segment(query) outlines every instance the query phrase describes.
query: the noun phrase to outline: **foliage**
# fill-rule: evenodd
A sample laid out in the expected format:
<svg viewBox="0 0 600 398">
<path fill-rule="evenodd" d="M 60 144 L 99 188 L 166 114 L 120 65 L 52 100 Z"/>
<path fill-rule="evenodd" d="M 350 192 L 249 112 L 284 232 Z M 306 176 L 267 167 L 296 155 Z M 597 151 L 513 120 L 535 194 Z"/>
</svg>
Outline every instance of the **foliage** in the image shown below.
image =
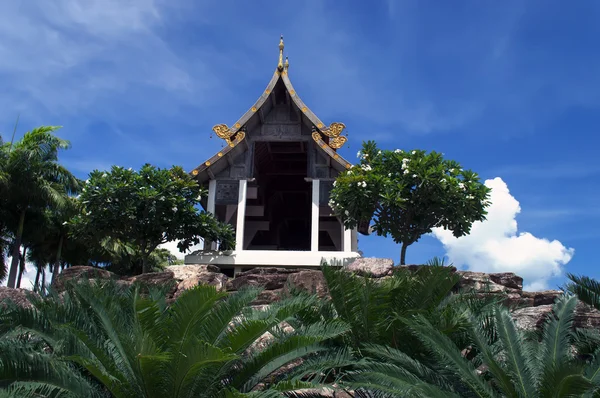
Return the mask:
<svg viewBox="0 0 600 398">
<path fill-rule="evenodd" d="M 198 243 L 203 238 L 220 242 L 223 249 L 233 245 L 233 230 L 229 225 L 218 222 L 212 215 L 197 210 L 203 190 L 179 167 L 162 169 L 146 164 L 138 171 L 114 166 L 110 172 L 93 171 L 80 196 L 84 211 L 74 220 L 78 234 L 85 236 L 88 241 L 108 241 L 112 244 L 125 245 L 141 259 L 142 272 L 149 272 L 148 257 L 160 244 L 175 240 L 181 240 L 178 246 L 182 251 Z"/>
<path fill-rule="evenodd" d="M 244 290 L 231 295 L 219 292 L 212 286 L 199 286 L 183 293 L 173 305 L 167 306 L 162 293 L 150 288 L 148 295 L 142 295 L 139 286 L 120 288 L 116 283 L 92 284 L 85 281 L 68 289 L 60 299 L 55 295 L 42 299 L 33 299 L 34 309 L 13 309 L 1 317 L 0 330 L 6 334 L 2 341 L 13 351 L 2 350 L 0 362 L 0 380 L 12 380 L 11 389 L 26 382 L 81 397 L 80 385 L 89 376 L 115 397 L 137 397 L 254 396 L 249 391 L 269 389 L 276 397 L 288 390 L 320 385 L 331 364 L 350 363 L 349 351 L 330 351 L 322 342 L 346 332 L 347 327 L 343 322 L 322 320 L 309 323 L 298 322 L 295 313 L 309 310 L 317 304 L 317 298 L 306 295 L 291 297 L 260 311 L 247 307 L 261 292 L 255 289 Z M 21 350 L 34 351 L 16 342 L 26 337 L 37 341 L 38 347 L 47 347 L 33 358 Z M 303 357 L 304 363 L 291 371 L 280 371 L 287 364 L 296 362 Z M 74 374 L 73 385 L 64 383 L 67 374 Z M 267 331 L 273 335 L 271 340 L 261 338 Z M 286 323 L 294 326 L 293 330 L 285 327 Z"/>
<path fill-rule="evenodd" d="M 9 274 L 8 287 L 15 287 L 18 262 L 20 257 L 19 252 L 21 246 L 26 215 L 34 211 L 41 211 L 48 207 L 58 209 L 65 205 L 68 195 L 77 192 L 79 186 L 78 181 L 68 170 L 58 163 L 58 151 L 69 148 L 69 142 L 61 139 L 54 135 L 54 131 L 60 128 L 55 126 L 43 126 L 26 133 L 16 144 L 4 143 L 0 149 L 0 157 L 2 173 L 2 190 L 6 195 L 3 200 L 6 207 L 5 222 L 10 223 L 9 228 L 14 238 L 12 246 L 12 261 Z"/>
<path fill-rule="evenodd" d="M 554 305 L 553 312 L 545 322 L 540 341 L 528 339 L 528 334 L 516 327 L 508 309 L 498 305 L 493 313 L 498 340 L 492 341 L 474 321 L 470 331 L 473 349 L 478 351 L 477 357 L 471 360 L 465 357 L 464 352 L 421 315 L 404 321 L 418 339 L 424 344 L 435 361 L 427 365 L 415 361 L 397 350 L 380 347 L 372 347 L 373 356 L 381 359 L 365 365 L 363 369 L 351 375 L 348 384 L 362 388 L 369 386 L 361 396 L 375 396 L 371 392 L 383 392 L 389 397 L 405 397 L 408 391 L 414 396 L 508 397 L 564 397 L 587 396 L 600 388 L 600 351 L 596 351 L 594 357 L 588 361 L 581 360 L 571 348 L 576 339 L 576 333 L 573 329 L 573 315 L 577 300 L 574 296 L 562 296 Z M 381 364 L 384 357 L 385 365 Z"/>
<path fill-rule="evenodd" d="M 331 298 L 331 303 L 337 316 L 351 326 L 348 343 L 358 349 L 362 343 L 375 344 L 382 344 L 413 353 L 419 348 L 401 319 L 422 313 L 431 319 L 439 319 L 435 323 L 441 323 L 447 298 L 457 283 L 459 279 L 452 268 L 443 266 L 430 266 L 420 267 L 413 271 L 406 268 L 396 268 L 392 276 L 381 281 L 376 281 L 372 278 L 356 275 L 324 265 L 323 272 Z M 453 328 L 446 324 L 449 334 Z"/>
<path fill-rule="evenodd" d="M 365 227 L 372 221 L 372 230 L 380 236 L 391 236 L 395 242 L 402 245 L 401 264 L 405 264 L 405 249 L 438 226 L 452 231 L 454 236 L 458 237 L 468 234 L 473 222 L 485 220 L 487 202 L 490 189 L 481 183 L 477 174 L 470 170 L 463 170 L 456 161 L 442 159 L 442 154 L 417 150 L 407 152 L 400 150 L 391 151 L 378 149 L 374 141 L 367 141 L 359 153 L 360 163 L 343 173 L 336 179 L 329 203 L 334 212 L 343 222 L 346 228 L 360 227 L 366 233 Z"/>
<path fill-rule="evenodd" d="M 596 309 L 600 310 L 600 282 L 592 278 L 585 276 L 577 276 L 573 274 L 567 274 L 567 276 L 571 282 L 566 286 L 566 290 L 577 295 L 580 300 Z"/>
</svg>

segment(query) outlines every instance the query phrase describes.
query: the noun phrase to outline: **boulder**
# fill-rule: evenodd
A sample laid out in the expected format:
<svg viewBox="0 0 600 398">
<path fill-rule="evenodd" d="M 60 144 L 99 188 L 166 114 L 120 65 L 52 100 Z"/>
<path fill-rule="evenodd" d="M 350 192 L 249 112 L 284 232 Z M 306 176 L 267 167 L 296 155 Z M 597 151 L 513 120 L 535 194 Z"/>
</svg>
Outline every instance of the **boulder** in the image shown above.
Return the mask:
<svg viewBox="0 0 600 398">
<path fill-rule="evenodd" d="M 173 277 L 177 285 L 175 296 L 176 298 L 184 291 L 200 284 L 207 284 L 216 287 L 218 291 L 224 291 L 228 280 L 227 276 L 221 273 L 218 267 L 211 265 L 176 265 L 167 267 L 168 271 L 173 273 Z"/>
<path fill-rule="evenodd" d="M 5 308 L 9 302 L 11 302 L 22 308 L 28 308 L 32 307 L 31 303 L 28 298 L 28 294 L 35 294 L 30 291 L 25 289 L 17 289 L 9 288 L 4 286 L 0 286 L 0 309 Z"/>
<path fill-rule="evenodd" d="M 290 274 L 298 272 L 298 269 L 280 268 L 254 268 L 254 269 L 236 274 L 235 278 L 228 281 L 226 286 L 228 291 L 230 290 L 235 291 L 245 286 L 260 286 L 267 290 L 282 289 L 284 286 Z"/>
<path fill-rule="evenodd" d="M 458 287 L 467 292 L 471 291 L 494 294 L 501 293 L 516 293 L 520 294 L 522 291 L 522 278 L 512 273 L 487 274 L 482 272 L 464 271 L 457 271 L 457 274 L 460 275 L 461 279 L 458 284 Z"/>
<path fill-rule="evenodd" d="M 344 270 L 368 277 L 380 278 L 391 274 L 394 268 L 393 260 L 385 258 L 376 258 L 360 257 L 344 267 Z"/>
<path fill-rule="evenodd" d="M 541 305 L 536 307 L 529 307 L 518 309 L 512 312 L 513 319 L 514 319 L 517 327 L 524 330 L 533 330 L 541 328 L 546 317 L 552 310 L 552 305 Z"/>
<path fill-rule="evenodd" d="M 587 305 L 582 302 L 579 302 L 576 307 L 574 319 L 574 326 L 577 328 L 589 328 L 600 329 L 600 312 L 594 308 Z"/>
<path fill-rule="evenodd" d="M 91 280 L 96 279 L 120 279 L 119 276 L 109 271 L 94 267 L 86 266 L 75 266 L 66 268 L 54 278 L 51 286 L 59 292 L 64 291 L 67 281 L 83 279 L 83 278 Z"/>
<path fill-rule="evenodd" d="M 522 296 L 526 299 L 531 299 L 531 305 L 529 306 L 535 307 L 537 306 L 553 304 L 556 298 L 564 292 L 557 290 L 546 290 L 548 291 L 528 292 L 523 292 Z"/>
<path fill-rule="evenodd" d="M 289 275 L 286 285 L 283 290 L 286 294 L 292 286 L 305 291 L 311 294 L 316 294 L 317 296 L 322 298 L 328 296 L 328 291 L 325 279 L 322 272 L 319 270 L 303 270 Z"/>
</svg>

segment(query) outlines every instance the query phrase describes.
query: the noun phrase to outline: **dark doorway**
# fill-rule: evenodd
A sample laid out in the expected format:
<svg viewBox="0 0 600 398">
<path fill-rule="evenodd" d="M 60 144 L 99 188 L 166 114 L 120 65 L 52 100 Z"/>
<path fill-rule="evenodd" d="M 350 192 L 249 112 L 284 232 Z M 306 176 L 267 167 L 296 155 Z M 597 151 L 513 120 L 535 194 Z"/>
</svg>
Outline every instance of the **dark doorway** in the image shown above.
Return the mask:
<svg viewBox="0 0 600 398">
<path fill-rule="evenodd" d="M 252 192 L 247 201 L 246 231 L 245 236 L 248 240 L 245 245 L 248 250 L 310 250 L 311 196 L 311 184 L 305 180 L 308 167 L 308 156 L 305 142 L 255 142 L 254 153 L 254 182 L 249 184 L 249 192 Z"/>
</svg>

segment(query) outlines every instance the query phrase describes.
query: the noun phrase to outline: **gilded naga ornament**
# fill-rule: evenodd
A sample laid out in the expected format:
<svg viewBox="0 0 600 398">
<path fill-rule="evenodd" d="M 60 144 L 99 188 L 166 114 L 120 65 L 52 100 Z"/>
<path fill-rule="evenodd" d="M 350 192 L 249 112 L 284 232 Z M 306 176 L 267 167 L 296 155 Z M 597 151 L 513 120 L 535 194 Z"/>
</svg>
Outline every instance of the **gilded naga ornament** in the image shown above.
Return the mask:
<svg viewBox="0 0 600 398">
<path fill-rule="evenodd" d="M 334 149 L 338 149 L 342 147 L 346 143 L 347 139 L 346 137 L 341 135 L 342 132 L 346 127 L 344 123 L 338 122 L 332 122 L 329 127 L 321 130 L 323 134 L 330 138 L 329 142 L 329 146 Z"/>
<path fill-rule="evenodd" d="M 233 147 L 245 138 L 245 133 L 239 130 L 233 131 L 225 124 L 217 124 L 212 129 L 216 134 L 220 138 L 224 139 L 228 145 L 228 146 Z"/>
</svg>

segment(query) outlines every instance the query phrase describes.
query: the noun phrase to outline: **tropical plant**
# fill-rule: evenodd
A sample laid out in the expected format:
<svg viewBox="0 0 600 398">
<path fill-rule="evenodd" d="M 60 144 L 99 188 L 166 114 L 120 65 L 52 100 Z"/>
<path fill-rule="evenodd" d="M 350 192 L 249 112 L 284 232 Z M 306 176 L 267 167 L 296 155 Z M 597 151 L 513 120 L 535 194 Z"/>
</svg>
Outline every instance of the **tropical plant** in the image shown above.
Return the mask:
<svg viewBox="0 0 600 398">
<path fill-rule="evenodd" d="M 26 215 L 33 210 L 43 209 L 49 206 L 53 208 L 60 208 L 66 203 L 68 195 L 77 191 L 78 187 L 78 181 L 68 170 L 58 163 L 58 151 L 69 148 L 69 142 L 61 139 L 52 133 L 60 127 L 54 126 L 43 126 L 26 133 L 14 146 L 5 142 L 0 150 L 4 153 L 3 170 L 6 177 L 5 188 L 7 193 L 6 206 L 15 216 L 16 223 L 13 232 L 14 239 L 12 247 L 12 261 L 9 272 L 8 287 L 15 287 L 20 252 Z"/>
<path fill-rule="evenodd" d="M 566 285 L 565 289 L 573 294 L 577 295 L 580 300 L 598 310 L 600 310 L 600 282 L 595 279 L 585 276 L 579 276 L 569 273 L 567 276 L 571 282 Z"/>
<path fill-rule="evenodd" d="M 600 390 L 600 351 L 596 351 L 592 357 L 583 360 L 572 348 L 577 339 L 577 333 L 573 329 L 573 317 L 577 299 L 573 296 L 563 296 L 558 299 L 546 320 L 539 340 L 527 338 L 532 335 L 517 328 L 507 308 L 498 305 L 494 312 L 496 339 L 492 337 L 474 321 L 470 333 L 472 345 L 471 350 L 477 352 L 476 358 L 468 359 L 466 353 L 421 315 L 404 321 L 418 339 L 428 348 L 432 361 L 426 364 L 415 360 L 392 348 L 377 346 L 369 348 L 373 360 L 348 377 L 347 385 L 359 389 L 359 396 L 372 396 L 403 397 L 407 396 L 450 397 L 576 397 L 591 396 Z"/>
<path fill-rule="evenodd" d="M 93 284 L 82 280 L 78 285 L 71 285 L 59 298 L 54 292 L 45 298 L 31 297 L 33 308 L 12 308 L 0 315 L 0 334 L 3 348 L 0 353 L 0 385 L 12 390 L 19 389 L 45 396 L 101 396 L 104 390 L 114 397 L 218 397 L 291 396 L 289 391 L 320 386 L 330 374 L 329 368 L 352 364 L 351 352 L 345 349 L 332 350 L 322 343 L 346 332 L 348 328 L 342 321 L 320 319 L 310 323 L 300 321 L 296 314 L 312 310 L 318 303 L 318 298 L 306 295 L 297 295 L 278 302 L 265 309 L 254 309 L 248 306 L 261 292 L 253 288 L 229 295 L 210 286 L 198 286 L 183 293 L 175 302 L 168 306 L 163 291 L 138 285 L 124 288 L 113 282 Z M 290 370 L 285 370 L 288 364 L 297 364 Z M 90 387 L 90 393 L 81 392 Z"/>
<path fill-rule="evenodd" d="M 330 196 L 329 205 L 347 228 L 359 227 L 359 232 L 368 233 L 371 221 L 373 231 L 380 236 L 391 236 L 395 243 L 401 244 L 400 264 L 404 266 L 407 247 L 416 242 L 425 234 L 432 232 L 432 228 L 441 227 L 452 231 L 454 236 L 459 237 L 469 233 L 473 222 L 485 220 L 487 201 L 490 189 L 480 182 L 478 175 L 470 170 L 463 170 L 457 161 L 443 159 L 442 154 L 417 150 L 407 152 L 400 150 L 379 150 L 374 141 L 367 141 L 359 153 L 360 163 L 340 175 L 336 180 Z"/>
<path fill-rule="evenodd" d="M 351 331 L 346 335 L 348 339 L 347 343 L 358 349 L 363 344 L 381 344 L 411 352 L 417 348 L 415 340 L 402 320 L 413 315 L 422 314 L 433 320 L 434 318 L 440 322 L 449 296 L 459 279 L 452 268 L 438 265 L 416 267 L 414 270 L 398 266 L 390 277 L 378 281 L 373 278 L 357 275 L 325 265 L 323 272 L 331 298 L 331 305 L 336 316 L 350 325 Z M 452 328 L 447 321 L 447 332 L 451 333 Z"/>
<path fill-rule="evenodd" d="M 233 244 L 233 230 L 228 224 L 220 223 L 211 214 L 197 210 L 201 197 L 204 193 L 200 186 L 181 168 L 162 169 L 146 164 L 138 171 L 115 166 L 109 172 L 93 171 L 82 190 L 80 198 L 83 208 L 82 213 L 74 219 L 77 234 L 85 236 L 88 241 L 100 242 L 109 239 L 111 243 L 126 245 L 141 259 L 141 272 L 149 272 L 148 262 L 149 256 L 160 244 L 179 239 L 178 248 L 184 250 L 200 242 L 201 238 L 222 242 L 221 246 L 225 248 Z"/>
</svg>

